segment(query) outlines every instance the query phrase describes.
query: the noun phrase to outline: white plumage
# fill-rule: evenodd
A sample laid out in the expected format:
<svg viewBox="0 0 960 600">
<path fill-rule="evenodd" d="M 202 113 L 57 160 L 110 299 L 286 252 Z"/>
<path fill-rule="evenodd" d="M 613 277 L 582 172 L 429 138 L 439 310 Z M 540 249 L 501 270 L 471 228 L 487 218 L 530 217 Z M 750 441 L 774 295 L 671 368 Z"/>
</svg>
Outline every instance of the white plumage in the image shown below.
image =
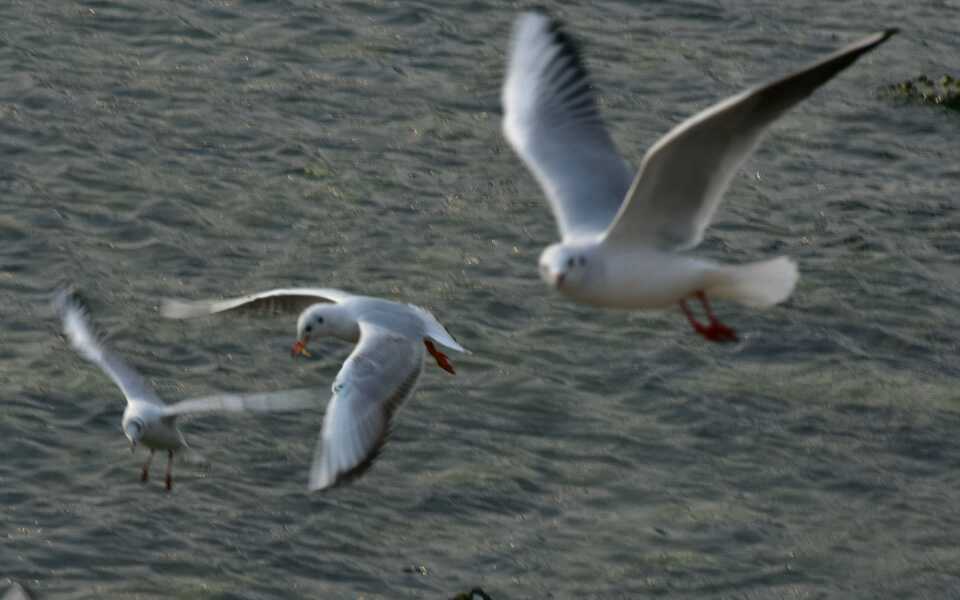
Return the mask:
<svg viewBox="0 0 960 600">
<path fill-rule="evenodd" d="M 680 253 L 699 245 L 731 180 L 775 120 L 855 61 L 896 33 L 893 29 L 873 34 L 777 81 L 751 89 L 715 104 L 676 126 L 649 149 L 636 172 L 620 157 L 600 118 L 586 70 L 575 47 L 558 22 L 539 12 L 528 12 L 516 20 L 502 93 L 504 135 L 544 190 L 558 225 L 561 241 L 546 248 L 540 258 L 540 274 L 546 282 L 574 300 L 597 306 L 628 309 L 656 309 L 679 303 L 697 332 L 714 341 L 736 340 L 734 332 L 717 321 L 709 307 L 707 296 L 732 300 L 753 307 L 771 306 L 789 298 L 798 278 L 796 263 L 786 257 L 745 265 L 726 265 Z M 693 296 L 701 300 L 711 322 L 707 325 L 698 324 L 684 302 Z"/>
<path fill-rule="evenodd" d="M 305 353 L 307 341 L 322 336 L 332 336 L 357 344 L 334 380 L 310 474 L 309 490 L 323 490 L 350 480 L 364 473 L 382 451 L 390 432 L 393 416 L 402 404 L 414 394 L 423 366 L 425 348 L 442 368 L 453 374 L 454 368 L 434 344 L 461 352 L 467 352 L 431 313 L 421 307 L 324 288 L 296 288 L 266 291 L 234 299 L 192 302 L 166 301 L 161 308 L 161 313 L 170 318 L 189 318 L 220 313 L 263 315 L 298 314 L 295 354 Z"/>
</svg>

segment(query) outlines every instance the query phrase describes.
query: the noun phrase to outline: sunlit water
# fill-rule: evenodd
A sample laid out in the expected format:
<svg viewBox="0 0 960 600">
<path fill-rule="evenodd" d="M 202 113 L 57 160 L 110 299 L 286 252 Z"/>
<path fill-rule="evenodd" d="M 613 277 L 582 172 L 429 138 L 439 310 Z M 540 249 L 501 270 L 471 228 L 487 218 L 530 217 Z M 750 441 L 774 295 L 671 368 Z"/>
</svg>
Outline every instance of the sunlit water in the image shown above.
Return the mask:
<svg viewBox="0 0 960 600">
<path fill-rule="evenodd" d="M 790 302 L 764 313 L 717 305 L 744 340 L 735 346 L 710 345 L 694 335 L 678 311 L 632 315 L 578 307 L 550 292 L 537 280 L 536 256 L 557 234 L 539 189 L 499 134 L 499 88 L 514 2 L 469 2 L 67 2 L 0 2 L 0 329 L 0 572 L 51 598 L 444 598 L 476 585 L 501 598 L 960 598 L 960 394 L 957 390 L 960 116 L 945 110 L 898 102 L 877 93 L 887 83 L 956 69 L 958 2 L 600 2 L 593 6 L 552 6 L 582 43 L 613 138 L 633 163 L 671 124 L 727 95 L 781 74 L 872 31 L 897 24 L 903 31 L 783 119 L 736 179 L 699 253 L 732 262 L 789 253 L 799 261 L 803 279 Z M 159 297 L 203 298 L 294 285 L 324 285 L 409 301 L 429 307 L 474 354 L 456 357 L 457 378 L 430 367 L 416 396 L 401 412 L 391 444 L 365 479 L 327 494 L 308 496 L 305 480 L 323 410 L 264 418 L 215 416 L 185 420 L 184 433 L 207 465 L 177 464 L 173 494 L 138 480 L 142 453 L 132 457 L 119 428 L 123 399 L 107 378 L 69 351 L 47 306 L 50 291 L 65 281 L 81 287 L 109 340 L 171 400 L 224 390 L 261 391 L 314 385 L 322 398 L 349 348 L 335 341 L 319 345 L 313 361 L 289 359 L 295 319 L 164 322 L 157 313 Z"/>
</svg>

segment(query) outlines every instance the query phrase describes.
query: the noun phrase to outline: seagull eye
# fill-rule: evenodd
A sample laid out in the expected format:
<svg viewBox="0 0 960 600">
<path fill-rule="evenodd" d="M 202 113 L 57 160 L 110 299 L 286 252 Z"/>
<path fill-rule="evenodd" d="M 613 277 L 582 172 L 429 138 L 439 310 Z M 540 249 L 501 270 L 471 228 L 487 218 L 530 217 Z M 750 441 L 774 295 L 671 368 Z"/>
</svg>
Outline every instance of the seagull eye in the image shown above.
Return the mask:
<svg viewBox="0 0 960 600">
<path fill-rule="evenodd" d="M 585 266 L 586 262 L 586 261 L 585 257 L 581 257 L 583 256 L 579 257 L 579 265 L 581 266 Z"/>
<path fill-rule="evenodd" d="M 313 326 L 309 325 L 305 327 L 305 332 L 309 333 L 312 331 L 312 327 Z"/>
<path fill-rule="evenodd" d="M 317 316 L 316 321 L 318 324 L 322 324 L 324 321 L 323 317 L 318 317 Z"/>
<path fill-rule="evenodd" d="M 568 268 L 572 268 L 574 265 L 574 258 L 570 258 L 567 262 L 567 266 Z"/>
</svg>

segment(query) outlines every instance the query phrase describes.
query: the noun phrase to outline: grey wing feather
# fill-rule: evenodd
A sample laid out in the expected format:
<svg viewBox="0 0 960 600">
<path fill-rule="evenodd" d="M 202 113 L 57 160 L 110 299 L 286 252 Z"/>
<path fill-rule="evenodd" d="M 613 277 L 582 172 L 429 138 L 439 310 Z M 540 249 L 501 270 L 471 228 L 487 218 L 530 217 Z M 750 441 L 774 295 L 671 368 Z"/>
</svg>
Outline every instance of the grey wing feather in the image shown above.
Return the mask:
<svg viewBox="0 0 960 600">
<path fill-rule="evenodd" d="M 199 398 L 186 400 L 166 406 L 163 412 L 165 416 L 177 416 L 181 415 L 211 412 L 248 412 L 261 413 L 295 411 L 307 409 L 321 405 L 324 401 L 323 394 L 318 394 L 316 389 L 297 389 L 274 392 L 241 394 L 222 394 Z"/>
<path fill-rule="evenodd" d="M 368 323 L 361 323 L 361 339 L 335 379 L 332 398 L 327 407 L 310 474 L 309 489 L 313 491 L 330 488 L 358 477 L 369 468 L 382 450 L 389 435 L 393 416 L 403 402 L 414 393 L 423 365 L 423 344 L 395 334 L 390 331 Z"/>
<path fill-rule="evenodd" d="M 54 309 L 63 322 L 64 331 L 72 347 L 82 356 L 99 367 L 121 390 L 128 401 L 139 400 L 162 406 L 163 402 L 141 376 L 102 343 L 90 322 L 88 310 L 76 294 L 68 291 L 59 291 L 53 302 Z"/>
<path fill-rule="evenodd" d="M 633 170 L 619 155 L 600 117 L 586 71 L 573 41 L 561 30 L 559 22 L 536 11 L 519 16 L 515 24 L 508 67 L 502 91 L 504 135 L 541 185 L 550 203 L 563 239 L 586 235 L 602 234 L 618 211 L 633 178 Z"/>
<path fill-rule="evenodd" d="M 789 76 L 734 96 L 703 111 L 674 128 L 648 151 L 623 205 L 605 237 L 605 243 L 628 246 L 640 242 L 674 250 L 691 248 L 699 243 L 736 171 L 755 148 L 771 124 L 783 114 L 866 53 L 891 37 L 897 30 L 891 29 L 867 37 Z"/>
<path fill-rule="evenodd" d="M 321 303 L 336 303 L 349 299 L 352 295 L 339 290 L 326 288 L 292 288 L 272 290 L 229 299 L 193 301 L 164 300 L 161 306 L 161 314 L 165 317 L 175 319 L 187 319 L 224 312 L 229 312 L 257 316 L 273 316 L 291 314 L 298 314 L 310 306 Z"/>
</svg>

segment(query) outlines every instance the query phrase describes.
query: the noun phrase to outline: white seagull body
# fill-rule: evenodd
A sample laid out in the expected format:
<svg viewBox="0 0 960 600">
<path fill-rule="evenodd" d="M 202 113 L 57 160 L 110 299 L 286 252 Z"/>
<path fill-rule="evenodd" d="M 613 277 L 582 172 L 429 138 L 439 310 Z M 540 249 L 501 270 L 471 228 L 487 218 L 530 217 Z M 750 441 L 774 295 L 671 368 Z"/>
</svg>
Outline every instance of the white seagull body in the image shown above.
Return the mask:
<svg viewBox="0 0 960 600">
<path fill-rule="evenodd" d="M 189 447 L 176 424 L 177 416 L 190 413 L 251 411 L 260 412 L 298 410 L 315 405 L 315 400 L 285 392 L 280 394 L 253 394 L 247 395 L 225 394 L 181 401 L 174 404 L 165 404 L 140 375 L 104 345 L 90 323 L 87 309 L 75 294 L 63 291 L 54 298 L 54 309 L 62 320 L 65 333 L 72 347 L 83 357 L 100 368 L 121 390 L 127 401 L 122 420 L 122 429 L 130 441 L 132 451 L 138 443 L 150 449 L 150 455 L 142 468 L 141 480 L 146 483 L 154 450 L 168 451 L 168 461 L 165 479 L 166 490 L 172 489 L 172 464 L 174 452 Z"/>
<path fill-rule="evenodd" d="M 546 248 L 539 259 L 542 279 L 565 295 L 581 303 L 619 309 L 659 309 L 678 302 L 696 331 L 712 341 L 734 341 L 737 335 L 713 316 L 706 296 L 731 300 L 753 307 L 767 307 L 784 301 L 791 293 L 798 278 L 796 263 L 785 257 L 743 265 L 727 265 L 681 253 L 698 245 L 734 175 L 776 119 L 869 51 L 896 33 L 892 29 L 863 39 L 773 83 L 753 88 L 713 105 L 675 127 L 648 150 L 637 172 L 619 155 L 599 115 L 586 71 L 575 47 L 558 22 L 539 12 L 526 12 L 516 20 L 502 94 L 504 135 L 544 190 L 558 224 L 562 241 Z M 707 326 L 696 322 L 685 301 L 693 296 L 701 300 L 711 322 Z"/>
<path fill-rule="evenodd" d="M 306 344 L 312 337 L 331 336 L 357 344 L 334 380 L 310 474 L 309 490 L 323 490 L 348 481 L 362 474 L 370 467 L 385 445 L 395 412 L 415 391 L 423 367 L 425 347 L 442 368 L 454 374 L 453 367 L 436 345 L 467 353 L 432 314 L 420 307 L 329 289 L 294 288 L 274 290 L 228 300 L 190 302 L 166 301 L 161 308 L 162 314 L 170 318 L 190 318 L 224 312 L 274 315 L 299 313 L 293 355 L 306 354 Z"/>
</svg>

